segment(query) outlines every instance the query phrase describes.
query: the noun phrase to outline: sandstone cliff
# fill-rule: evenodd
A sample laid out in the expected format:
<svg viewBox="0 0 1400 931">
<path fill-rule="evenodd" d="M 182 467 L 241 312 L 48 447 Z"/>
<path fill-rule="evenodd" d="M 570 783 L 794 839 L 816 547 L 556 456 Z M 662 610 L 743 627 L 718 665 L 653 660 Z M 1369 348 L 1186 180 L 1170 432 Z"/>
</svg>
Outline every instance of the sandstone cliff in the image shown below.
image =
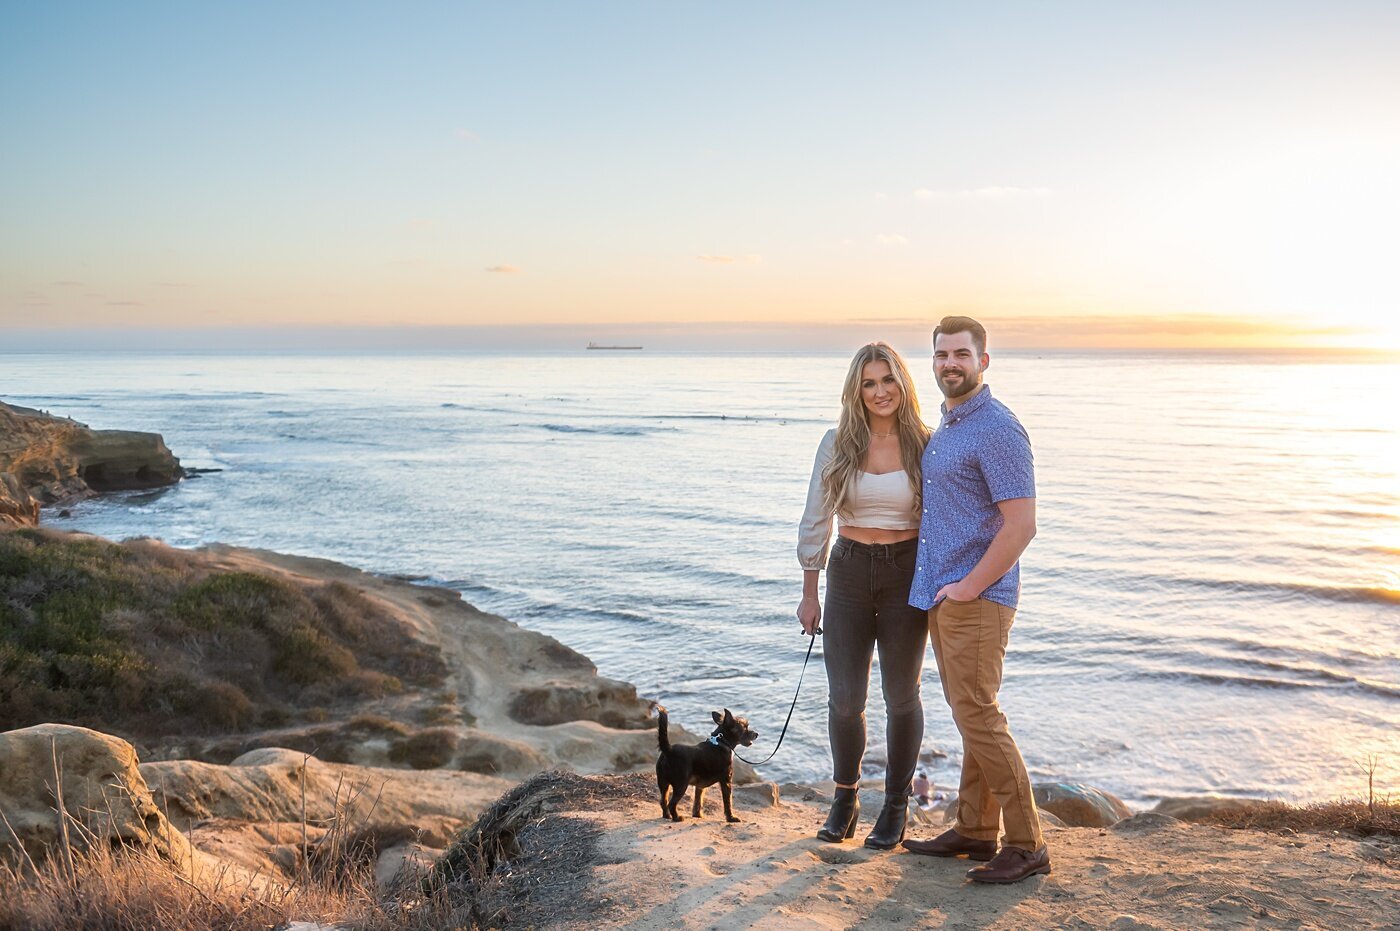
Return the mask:
<svg viewBox="0 0 1400 931">
<path fill-rule="evenodd" d="M 160 434 L 117 430 L 91 430 L 87 425 L 28 408 L 0 403 L 0 525 L 37 525 L 40 507 L 77 501 L 95 494 L 120 490 L 154 488 L 178 482 L 183 474 L 177 458 L 167 448 Z"/>
</svg>

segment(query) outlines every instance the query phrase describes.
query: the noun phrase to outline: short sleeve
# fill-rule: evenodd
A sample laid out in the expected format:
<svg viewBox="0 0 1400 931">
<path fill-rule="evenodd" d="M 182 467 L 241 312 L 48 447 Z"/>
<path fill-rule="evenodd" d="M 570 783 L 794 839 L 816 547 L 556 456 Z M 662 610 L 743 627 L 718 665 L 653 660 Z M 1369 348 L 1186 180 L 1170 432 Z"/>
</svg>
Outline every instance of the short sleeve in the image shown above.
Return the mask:
<svg viewBox="0 0 1400 931">
<path fill-rule="evenodd" d="M 803 570 L 822 570 L 826 565 L 833 520 L 833 514 L 825 509 L 823 497 L 822 476 L 834 453 L 836 431 L 832 429 L 825 434 L 818 447 L 809 484 L 805 508 L 799 527 L 797 554 Z"/>
<path fill-rule="evenodd" d="M 978 464 L 987 486 L 990 497 L 994 503 L 1012 499 L 1031 498 L 1036 497 L 1033 456 L 1028 434 L 1018 420 L 1013 415 L 979 439 L 977 450 Z"/>
</svg>

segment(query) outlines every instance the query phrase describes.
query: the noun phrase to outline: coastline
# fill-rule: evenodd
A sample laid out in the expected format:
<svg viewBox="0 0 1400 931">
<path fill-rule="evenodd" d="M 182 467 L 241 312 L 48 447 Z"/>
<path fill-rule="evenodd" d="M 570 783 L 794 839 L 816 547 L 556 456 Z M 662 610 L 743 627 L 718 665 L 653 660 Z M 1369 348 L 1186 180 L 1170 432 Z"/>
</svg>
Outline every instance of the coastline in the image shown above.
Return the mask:
<svg viewBox="0 0 1400 931">
<path fill-rule="evenodd" d="M 309 852 L 354 825 L 373 844 L 367 867 L 386 896 L 413 876 L 431 876 L 501 811 L 524 820 L 510 839 L 511 853 L 469 886 L 475 926 L 592 928 L 601 926 L 712 928 L 717 921 L 769 927 L 965 928 L 1046 926 L 1163 929 L 1179 926 L 1308 928 L 1345 914 L 1351 928 L 1386 928 L 1400 879 L 1400 837 L 1364 838 L 1282 830 L 1237 830 L 1192 822 L 1236 801 L 1196 799 L 1170 813 L 1126 811 L 1073 785 L 1042 809 L 1056 872 L 1031 882 L 998 890 L 969 889 L 962 875 L 967 863 L 818 842 L 811 834 L 829 802 L 830 786 L 752 782 L 751 770 L 736 778 L 735 801 L 741 824 L 723 824 L 712 797 L 707 819 L 673 824 L 658 817 L 650 768 L 656 741 L 645 703 L 628 685 L 599 677 L 591 662 L 558 641 L 475 609 L 453 591 L 378 575 L 328 560 L 220 545 L 184 552 L 141 539 L 116 545 L 85 534 L 19 528 L 2 533 L 116 547 L 168 550 L 213 572 L 265 574 L 297 585 L 350 586 L 443 653 L 450 671 L 444 685 L 462 718 L 455 755 L 432 766 L 390 762 L 391 743 L 381 733 L 342 749 L 349 760 L 336 764 L 282 745 L 305 737 L 293 727 L 252 735 L 256 745 L 224 763 L 174 758 L 139 760 L 129 743 L 79 728 L 45 725 L 0 734 L 0 804 L 30 857 L 41 863 L 57 848 L 43 773 L 58 764 L 69 799 L 111 794 L 113 770 L 135 804 L 83 828 L 154 853 L 203 889 L 239 888 L 274 897 L 295 886 Z M 915 813 L 910 836 L 931 836 L 945 828 L 942 809 Z M 348 914 L 292 903 L 287 919 L 349 921 Z M 542 809 L 508 810 L 538 786 L 553 786 Z M 398 696 L 405 720 L 418 714 L 410 696 Z M 202 751 L 228 755 L 227 741 L 210 740 Z M 0 861 L 16 852 L 0 833 Z M 878 809 L 878 789 L 869 789 L 868 805 Z"/>
<path fill-rule="evenodd" d="M 657 750 L 651 703 L 565 643 L 469 605 L 457 591 L 320 558 L 217 543 L 185 550 L 143 537 L 117 543 L 92 534 L 42 528 L 27 502 L 0 533 L 13 632 L 46 624 L 30 609 L 55 596 L 81 624 L 97 671 L 112 657 L 101 638 L 135 651 L 114 658 L 155 670 L 172 656 L 221 675 L 211 704 L 170 702 L 174 717 L 141 716 L 118 700 L 86 710 L 120 724 L 100 731 L 37 717 L 0 734 L 0 921 L 27 925 L 48 887 L 63 902 L 86 880 L 72 868 L 68 823 L 101 868 L 97 890 L 78 897 L 101 913 L 109 898 L 171 871 L 208 903 L 222 894 L 273 902 L 282 919 L 357 923 L 356 909 L 398 909 L 395 897 L 437 875 L 491 831 L 492 857 L 450 893 L 471 917 L 463 926 L 709 928 L 718 921 L 777 928 L 864 927 L 1310 927 L 1344 916 L 1352 928 L 1385 928 L 1400 881 L 1400 838 L 1389 799 L 1382 828 L 1340 833 L 1330 823 L 1294 828 L 1276 812 L 1251 820 L 1259 802 L 1226 798 L 1166 799 L 1152 811 L 1135 813 L 1108 792 L 1071 782 L 1034 785 L 1056 865 L 1053 874 L 1007 889 L 971 890 L 962 875 L 967 863 L 818 842 L 812 834 L 830 800 L 831 785 L 762 782 L 746 764 L 735 765 L 737 824 L 693 817 L 678 825 L 658 818 L 651 767 Z M 356 903 L 288 898 L 327 849 L 345 843 L 348 831 L 358 852 L 350 867 L 367 884 Z M 7 663 L 18 656 L 71 691 L 82 688 L 75 654 L 25 655 L 10 644 Z M 97 493 L 79 484 L 83 463 L 60 450 L 45 471 L 71 495 Z M 947 806 L 912 811 L 911 836 L 930 837 L 946 828 Z M 69 864 L 55 887 L 30 881 L 54 864 Z M 707 728 L 708 707 L 676 710 Z M 114 848 L 148 855 L 112 867 Z M 879 789 L 871 784 L 866 807 L 879 808 Z M 673 724 L 672 741 L 697 740 Z"/>
</svg>

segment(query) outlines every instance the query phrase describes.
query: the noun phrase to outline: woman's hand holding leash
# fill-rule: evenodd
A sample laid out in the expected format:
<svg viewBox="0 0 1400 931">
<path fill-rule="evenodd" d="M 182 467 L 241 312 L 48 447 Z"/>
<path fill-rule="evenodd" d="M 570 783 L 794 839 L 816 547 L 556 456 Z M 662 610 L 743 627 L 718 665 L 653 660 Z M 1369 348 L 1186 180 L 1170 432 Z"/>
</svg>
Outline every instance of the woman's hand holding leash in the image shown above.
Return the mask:
<svg viewBox="0 0 1400 931">
<path fill-rule="evenodd" d="M 823 633 L 820 626 L 821 616 L 821 607 L 820 602 L 816 595 L 804 595 L 801 600 L 797 609 L 797 617 L 804 633 L 808 636 Z"/>
</svg>

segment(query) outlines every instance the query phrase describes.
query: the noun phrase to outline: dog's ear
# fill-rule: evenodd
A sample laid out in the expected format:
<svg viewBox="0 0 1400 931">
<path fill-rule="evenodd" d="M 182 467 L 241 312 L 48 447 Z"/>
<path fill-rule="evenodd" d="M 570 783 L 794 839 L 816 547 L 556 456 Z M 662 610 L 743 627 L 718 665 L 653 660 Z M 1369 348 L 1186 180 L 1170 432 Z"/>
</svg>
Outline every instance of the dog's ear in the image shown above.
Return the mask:
<svg viewBox="0 0 1400 931">
<path fill-rule="evenodd" d="M 722 724 L 724 719 L 718 711 L 712 713 L 712 718 L 716 724 Z M 728 713 L 726 710 L 726 714 Z"/>
<path fill-rule="evenodd" d="M 730 710 L 726 708 L 724 711 L 724 721 L 728 722 L 735 720 Z"/>
</svg>

